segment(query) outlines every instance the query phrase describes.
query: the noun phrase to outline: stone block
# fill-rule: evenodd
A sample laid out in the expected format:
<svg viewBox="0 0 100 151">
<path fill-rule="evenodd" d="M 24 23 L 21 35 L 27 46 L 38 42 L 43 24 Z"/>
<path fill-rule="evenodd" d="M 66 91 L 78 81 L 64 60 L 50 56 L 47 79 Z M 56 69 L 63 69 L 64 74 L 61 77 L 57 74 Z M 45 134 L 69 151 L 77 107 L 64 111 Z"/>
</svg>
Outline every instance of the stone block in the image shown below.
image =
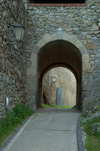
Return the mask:
<svg viewBox="0 0 100 151">
<path fill-rule="evenodd" d="M 53 41 L 57 40 L 57 34 L 52 34 L 51 37 L 51 41 Z"/>
<path fill-rule="evenodd" d="M 41 48 L 37 45 L 33 45 L 32 48 L 32 52 L 36 54 L 38 54 L 38 53 L 40 49 Z"/>
<path fill-rule="evenodd" d="M 74 46 L 77 40 L 77 37 L 75 36 L 70 36 L 68 40 L 69 40 Z"/>
<path fill-rule="evenodd" d="M 83 65 L 83 71 L 85 71 L 86 72 L 91 70 L 91 63 L 87 62 L 84 62 Z"/>
<path fill-rule="evenodd" d="M 92 31 L 96 31 L 99 30 L 98 26 L 94 24 L 91 29 Z"/>
<path fill-rule="evenodd" d="M 82 54 L 82 58 L 83 62 L 89 62 L 90 60 L 89 55 L 87 54 L 83 55 Z"/>
<path fill-rule="evenodd" d="M 44 34 L 46 35 L 43 35 L 42 39 L 47 43 L 51 41 L 52 40 L 50 35 L 48 34 Z"/>
<path fill-rule="evenodd" d="M 36 96 L 30 96 L 32 97 L 28 96 L 27 96 L 29 104 L 30 109 L 34 111 L 36 110 Z"/>
<path fill-rule="evenodd" d="M 75 41 L 75 45 L 78 49 L 79 48 L 83 47 L 83 44 L 77 39 L 76 43 Z"/>
<path fill-rule="evenodd" d="M 31 95 L 36 95 L 37 85 L 37 77 L 31 74 L 27 74 L 27 86 L 28 94 Z"/>
<path fill-rule="evenodd" d="M 42 38 L 39 42 L 38 40 L 37 46 L 41 48 L 42 47 L 46 44 L 44 40 Z"/>
<path fill-rule="evenodd" d="M 29 74 L 36 75 L 37 73 L 37 69 L 35 68 L 27 68 L 27 74 Z"/>
<path fill-rule="evenodd" d="M 31 68 L 37 68 L 37 62 L 36 61 L 32 61 Z"/>
<path fill-rule="evenodd" d="M 68 40 L 70 37 L 71 36 L 67 34 L 63 34 L 63 40 L 68 41 Z"/>
<path fill-rule="evenodd" d="M 15 72 L 16 72 L 19 77 L 20 78 L 21 78 L 21 74 L 22 75 L 18 68 L 16 67 L 14 67 Z"/>
<path fill-rule="evenodd" d="M 30 61 L 34 62 L 33 63 L 37 61 L 37 55 L 33 53 L 31 55 Z"/>
<path fill-rule="evenodd" d="M 87 48 L 91 50 L 94 50 L 95 46 L 94 44 L 87 44 Z"/>
<path fill-rule="evenodd" d="M 58 33 L 57 31 L 57 38 L 58 40 L 62 40 L 63 36 L 64 33 L 59 31 Z"/>
<path fill-rule="evenodd" d="M 79 50 L 81 53 L 83 55 L 87 54 L 87 51 L 84 45 L 83 46 L 79 48 Z"/>
</svg>

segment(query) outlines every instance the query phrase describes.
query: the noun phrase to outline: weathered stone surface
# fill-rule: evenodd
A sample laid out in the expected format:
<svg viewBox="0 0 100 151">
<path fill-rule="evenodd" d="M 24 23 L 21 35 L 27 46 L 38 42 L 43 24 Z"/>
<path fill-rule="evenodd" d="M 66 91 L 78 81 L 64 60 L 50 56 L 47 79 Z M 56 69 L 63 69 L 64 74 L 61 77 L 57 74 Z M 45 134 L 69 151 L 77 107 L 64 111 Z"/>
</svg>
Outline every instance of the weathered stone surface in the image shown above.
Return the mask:
<svg viewBox="0 0 100 151">
<path fill-rule="evenodd" d="M 48 97 L 50 104 L 56 104 L 57 102 L 57 88 L 60 87 L 61 87 L 62 91 L 62 105 L 71 106 L 72 108 L 75 104 L 76 106 L 76 81 L 74 76 L 68 69 L 59 67 L 60 68 L 56 68 L 51 70 L 44 76 L 43 81 L 43 88 L 47 93 L 48 91 L 49 96 Z"/>
<path fill-rule="evenodd" d="M 86 71 L 86 72 L 91 70 L 91 64 L 89 62 L 85 62 L 84 64 L 83 62 L 83 70 Z"/>
<path fill-rule="evenodd" d="M 4 105 L 5 97 L 7 97 L 8 96 L 10 101 L 9 104 L 9 109 L 13 107 L 17 102 L 25 102 L 22 100 L 26 100 L 25 96 L 26 94 L 26 60 L 27 62 L 26 55 L 26 41 L 24 38 L 23 41 L 19 46 L 17 45 L 8 45 L 5 43 L 9 42 L 8 35 L 9 37 L 9 28 L 6 26 L 13 24 L 19 24 L 19 23 L 24 26 L 25 26 L 25 10 L 24 5 L 22 1 L 17 1 L 13 0 L 9 1 L 7 0 L 6 2 L 4 1 L 0 1 L 0 16 L 2 16 L 2 18 L 0 18 L 0 82 L 1 80 L 0 89 L 0 118 L 6 114 Z M 15 40 L 14 30 L 12 28 L 11 35 L 11 39 L 13 43 Z"/>
<path fill-rule="evenodd" d="M 74 51 L 79 50 L 79 57 L 82 62 L 82 85 L 84 85 L 84 80 L 90 83 L 92 88 L 89 94 L 87 89 L 86 92 L 87 96 L 85 96 L 87 100 L 94 100 L 100 98 L 100 87 L 98 83 L 100 83 L 100 59 L 99 61 L 100 56 L 99 52 L 100 48 L 100 28 L 98 28 L 100 21 L 100 9 L 99 0 L 94 1 L 88 0 L 86 7 L 80 6 L 72 7 L 74 6 L 66 6 L 62 7 L 52 6 L 27 6 L 27 0 L 23 0 L 17 1 L 13 0 L 9 1 L 10 0 L 5 1 L 1 0 L 0 3 L 0 79 L 1 83 L 0 88 L 1 95 L 0 102 L 2 102 L 2 105 L 0 105 L 0 108 L 2 108 L 2 112 L 4 113 L 2 106 L 4 106 L 3 102 L 7 94 L 10 98 L 12 106 L 18 101 L 22 101 L 25 96 L 26 90 L 27 92 L 26 85 L 26 72 L 32 73 L 33 75 L 37 75 L 37 69 L 38 60 L 35 54 L 38 54 L 40 49 L 46 44 L 50 42 L 56 41 L 58 45 L 59 40 L 65 41 L 69 41 L 69 45 L 71 44 Z M 26 26 L 25 31 L 23 42 L 23 44 L 18 46 L 11 45 L 7 45 L 8 39 L 9 30 L 7 25 L 12 24 L 20 24 Z M 15 40 L 15 35 L 12 29 L 11 35 L 13 43 Z M 82 96 L 84 96 L 83 93 L 84 93 L 82 90 Z M 35 55 L 31 55 L 32 52 Z M 36 96 L 32 97 L 36 99 Z M 59 32 L 61 34 L 56 34 Z M 88 77 L 87 75 L 88 72 Z"/>
<path fill-rule="evenodd" d="M 37 46 L 41 47 L 40 48 L 44 46 L 45 44 L 44 40 L 42 38 L 37 44 Z"/>
<path fill-rule="evenodd" d="M 93 25 L 91 29 L 91 30 L 95 31 L 99 30 L 99 29 L 97 25 Z"/>
<path fill-rule="evenodd" d="M 87 48 L 91 50 L 94 50 L 95 46 L 94 44 L 87 44 Z"/>
<path fill-rule="evenodd" d="M 37 70 L 35 66 L 34 68 L 27 68 L 27 74 L 37 75 L 35 74 L 37 74 Z"/>
<path fill-rule="evenodd" d="M 83 61 L 84 62 L 89 62 L 90 60 L 90 58 L 88 54 L 84 55 L 82 55 Z"/>
</svg>

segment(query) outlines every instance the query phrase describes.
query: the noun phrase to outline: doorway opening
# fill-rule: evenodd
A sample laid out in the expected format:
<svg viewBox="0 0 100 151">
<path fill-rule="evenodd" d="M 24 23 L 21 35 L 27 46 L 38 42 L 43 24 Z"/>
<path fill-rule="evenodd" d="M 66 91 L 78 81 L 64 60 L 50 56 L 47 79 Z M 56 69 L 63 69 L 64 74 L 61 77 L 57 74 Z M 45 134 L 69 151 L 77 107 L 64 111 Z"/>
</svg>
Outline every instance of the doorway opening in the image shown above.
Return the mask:
<svg viewBox="0 0 100 151">
<path fill-rule="evenodd" d="M 38 82 L 37 99 L 37 106 L 41 106 L 41 105 L 43 102 L 43 95 L 42 91 L 43 89 L 43 85 L 42 81 L 43 77 L 49 70 L 54 68 L 57 67 L 64 67 L 68 69 L 73 73 L 75 77 L 77 82 L 76 87 L 76 104 L 77 108 L 81 108 L 82 102 L 81 96 L 82 80 L 81 76 L 82 72 L 82 57 L 80 52 L 77 47 L 70 42 L 62 40 L 57 40 L 49 42 L 43 46 L 40 50 L 38 54 Z"/>
<path fill-rule="evenodd" d="M 54 68 L 48 71 L 43 77 L 42 84 L 43 100 L 43 104 L 46 104 L 51 106 L 55 106 L 59 104 L 60 103 L 61 105 L 61 107 L 71 108 L 75 106 L 76 104 L 76 79 L 74 75 L 69 69 L 62 67 L 57 67 L 55 68 Z M 59 88 L 61 92 L 58 92 L 58 90 Z M 59 97 L 59 93 L 61 93 L 60 95 Z M 58 102 L 59 100 L 60 102 Z"/>
</svg>

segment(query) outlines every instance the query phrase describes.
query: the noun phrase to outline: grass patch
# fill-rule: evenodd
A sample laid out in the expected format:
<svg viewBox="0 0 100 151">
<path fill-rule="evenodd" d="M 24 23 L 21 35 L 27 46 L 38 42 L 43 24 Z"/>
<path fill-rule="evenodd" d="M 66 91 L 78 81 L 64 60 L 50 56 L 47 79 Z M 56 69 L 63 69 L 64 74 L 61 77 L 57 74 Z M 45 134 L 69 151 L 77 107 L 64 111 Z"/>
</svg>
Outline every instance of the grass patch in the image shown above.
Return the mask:
<svg viewBox="0 0 100 151">
<path fill-rule="evenodd" d="M 63 106 L 61 107 L 55 104 L 51 105 L 42 104 L 42 107 L 48 107 L 61 108 L 69 108 L 69 109 L 73 107 L 67 106 Z"/>
<path fill-rule="evenodd" d="M 67 106 L 62 106 L 62 108 L 67 108 L 71 109 L 73 107 Z"/>
<path fill-rule="evenodd" d="M 42 104 L 42 107 L 45 107 L 43 108 L 47 107 L 51 107 L 51 106 L 46 104 Z"/>
<path fill-rule="evenodd" d="M 86 139 L 86 142 L 84 147 L 88 150 L 86 151 L 100 151 L 100 135 L 96 136 L 90 136 L 88 135 Z"/>
<path fill-rule="evenodd" d="M 23 122 L 26 118 L 34 113 L 34 112 L 29 109 L 29 106 L 27 106 L 17 103 L 19 104 L 16 104 L 14 108 L 12 109 L 14 110 L 9 110 L 6 116 L 7 117 L 2 118 L 0 121 L 0 146 L 1 146 L 3 141 L 7 138 L 7 136 L 11 134 L 12 130 L 13 132 L 17 126 Z"/>
</svg>

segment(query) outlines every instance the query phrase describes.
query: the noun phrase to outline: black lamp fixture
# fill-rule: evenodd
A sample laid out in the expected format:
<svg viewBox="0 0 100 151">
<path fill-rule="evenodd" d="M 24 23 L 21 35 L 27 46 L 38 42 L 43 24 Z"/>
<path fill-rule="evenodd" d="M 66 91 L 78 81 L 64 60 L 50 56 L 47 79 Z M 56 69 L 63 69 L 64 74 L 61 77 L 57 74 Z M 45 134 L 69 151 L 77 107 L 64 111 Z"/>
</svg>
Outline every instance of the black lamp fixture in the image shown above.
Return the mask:
<svg viewBox="0 0 100 151">
<path fill-rule="evenodd" d="M 8 25 L 9 31 L 9 35 L 8 39 L 9 39 L 7 43 L 9 45 L 17 45 L 22 41 L 24 33 L 24 26 L 23 26 L 19 24 L 10 24 L 12 25 Z M 15 37 L 16 42 L 12 42 L 12 38 L 11 37 L 12 35 L 12 31 L 14 31 Z"/>
</svg>

